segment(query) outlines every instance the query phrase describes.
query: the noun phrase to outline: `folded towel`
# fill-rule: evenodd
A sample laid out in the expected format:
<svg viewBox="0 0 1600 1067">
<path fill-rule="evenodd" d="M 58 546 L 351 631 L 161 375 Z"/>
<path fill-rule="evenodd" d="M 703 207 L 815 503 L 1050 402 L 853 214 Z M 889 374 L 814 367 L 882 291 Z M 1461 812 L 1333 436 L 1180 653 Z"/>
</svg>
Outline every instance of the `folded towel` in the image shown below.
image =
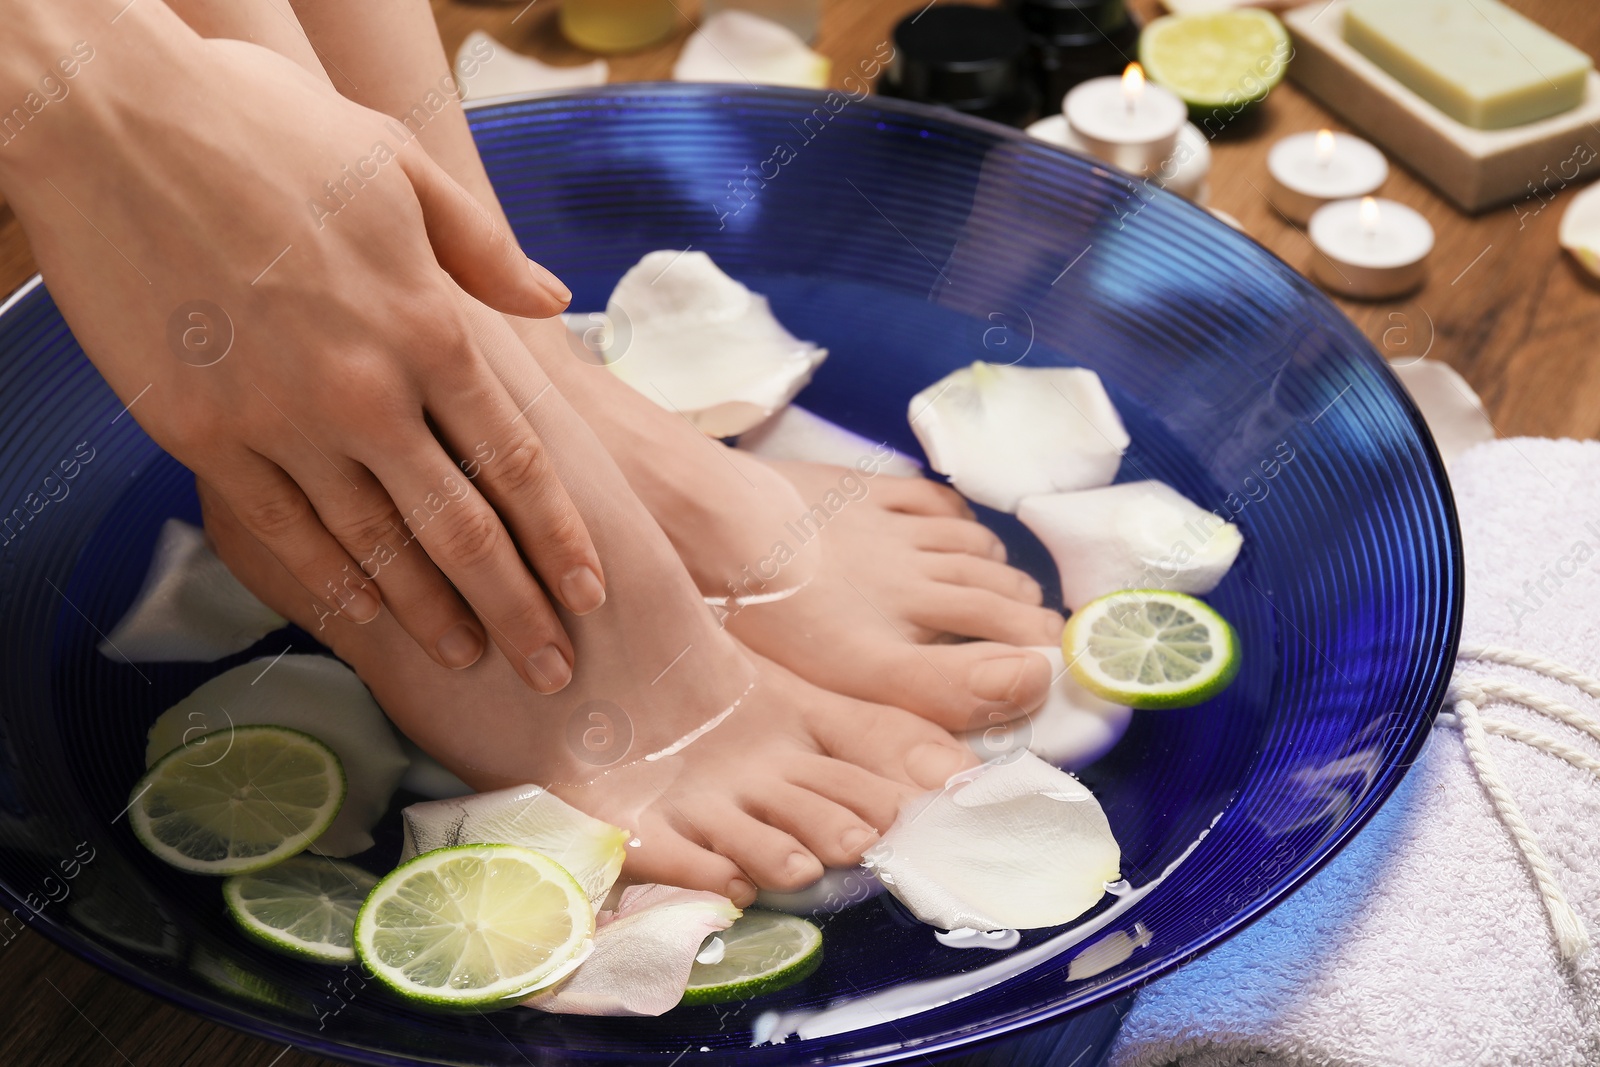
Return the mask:
<svg viewBox="0 0 1600 1067">
<path fill-rule="evenodd" d="M 1447 707 L 1415 765 L 1371 824 L 1332 862 L 1289 899 L 1236 937 L 1140 993 L 1109 1060 L 1113 1067 L 1483 1067 L 1600 1065 L 1600 951 L 1585 948 L 1600 924 L 1600 702 L 1576 685 L 1536 670 L 1463 657 L 1453 691 L 1471 702 Z M 1509 438 L 1481 445 L 1456 458 L 1450 470 L 1462 523 L 1467 575 L 1463 645 L 1523 649 L 1548 670 L 1553 660 L 1593 676 L 1600 673 L 1600 443 Z M 1596 731 L 1592 734 L 1512 699 L 1519 696 Z"/>
</svg>

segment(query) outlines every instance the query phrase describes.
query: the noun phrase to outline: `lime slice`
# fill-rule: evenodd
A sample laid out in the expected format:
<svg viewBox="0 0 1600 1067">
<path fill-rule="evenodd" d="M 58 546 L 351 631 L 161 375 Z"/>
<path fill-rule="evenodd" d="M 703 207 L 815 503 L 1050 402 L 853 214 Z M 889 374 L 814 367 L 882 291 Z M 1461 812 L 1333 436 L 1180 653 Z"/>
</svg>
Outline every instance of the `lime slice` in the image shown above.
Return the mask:
<svg viewBox="0 0 1600 1067">
<path fill-rule="evenodd" d="M 1205 603 L 1187 594 L 1160 590 L 1135 590 L 1110 593 L 1086 604 L 1069 618 L 1063 637 L 1063 651 L 1073 677 L 1086 688 L 1112 702 L 1136 708 L 1155 709 L 1186 707 L 1210 699 L 1234 680 L 1242 658 L 1234 627 Z"/>
<path fill-rule="evenodd" d="M 267 868 L 302 851 L 334 821 L 345 795 L 344 772 L 334 752 L 312 736 L 284 727 L 257 725 L 230 728 L 207 734 L 159 759 L 135 787 L 128 810 L 132 829 L 142 844 L 160 858 L 184 871 L 228 876 Z"/>
<path fill-rule="evenodd" d="M 1186 102 L 1197 122 L 1212 115 L 1233 116 L 1261 100 L 1282 80 L 1292 52 L 1291 40 L 1281 22 L 1268 12 L 1257 9 L 1242 9 L 1202 14 L 1163 16 L 1146 25 L 1139 39 L 1139 58 L 1150 80 L 1172 91 Z"/>
<path fill-rule="evenodd" d="M 413 1003 L 447 1009 L 491 1008 L 509 1005 L 565 977 L 593 951 L 594 909 L 576 881 L 554 861 L 533 850 L 506 844 L 478 844 L 437 849 L 406 862 L 379 881 L 360 910 L 355 927 L 355 948 L 366 967 L 384 984 Z"/>
<path fill-rule="evenodd" d="M 356 916 L 378 878 L 361 868 L 327 858 L 300 855 L 260 872 L 234 876 L 223 883 L 223 897 L 234 920 L 247 934 L 287 954 L 329 963 L 350 963 L 356 960 L 353 937 Z"/>
<path fill-rule="evenodd" d="M 820 964 L 822 957 L 822 932 L 817 926 L 797 916 L 749 909 L 726 930 L 712 937 L 692 968 L 682 1004 L 693 1005 L 748 998 L 778 990 L 808 977 Z M 720 951 L 714 944 L 721 941 Z"/>
</svg>

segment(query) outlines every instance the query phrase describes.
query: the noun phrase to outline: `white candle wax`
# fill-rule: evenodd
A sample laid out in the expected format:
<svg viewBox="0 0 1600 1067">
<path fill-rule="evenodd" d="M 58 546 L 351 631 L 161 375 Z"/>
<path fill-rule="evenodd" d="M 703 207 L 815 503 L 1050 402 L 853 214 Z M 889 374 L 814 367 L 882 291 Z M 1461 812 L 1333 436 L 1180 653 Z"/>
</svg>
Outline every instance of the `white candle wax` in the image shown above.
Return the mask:
<svg viewBox="0 0 1600 1067">
<path fill-rule="evenodd" d="M 1132 64 L 1122 77 L 1103 77 L 1082 82 L 1067 93 L 1062 109 L 1072 133 L 1095 156 L 1132 173 L 1141 174 L 1171 157 L 1187 118 L 1187 107 L 1180 98 L 1162 87 L 1145 83 L 1138 64 Z"/>
<path fill-rule="evenodd" d="M 1380 299 L 1402 295 L 1421 284 L 1426 274 L 1426 262 L 1434 242 L 1433 228 L 1421 214 L 1400 203 L 1368 197 L 1357 200 L 1336 201 L 1319 208 L 1310 218 L 1307 232 L 1318 253 L 1313 259 L 1313 275 L 1326 289 L 1355 298 Z"/>
<path fill-rule="evenodd" d="M 1271 201 L 1288 218 L 1303 225 L 1318 208 L 1331 201 L 1359 198 L 1374 193 L 1388 177 L 1388 164 L 1381 152 L 1368 142 L 1350 135 L 1323 130 L 1292 135 L 1277 142 L 1269 152 L 1267 163 L 1272 186 Z"/>
</svg>

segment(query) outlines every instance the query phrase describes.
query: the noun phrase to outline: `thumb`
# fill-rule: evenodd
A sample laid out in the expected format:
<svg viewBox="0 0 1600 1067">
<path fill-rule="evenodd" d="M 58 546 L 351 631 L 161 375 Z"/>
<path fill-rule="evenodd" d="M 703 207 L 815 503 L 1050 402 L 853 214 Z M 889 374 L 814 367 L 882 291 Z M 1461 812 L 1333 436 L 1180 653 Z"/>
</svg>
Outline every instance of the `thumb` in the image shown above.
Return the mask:
<svg viewBox="0 0 1600 1067">
<path fill-rule="evenodd" d="M 524 255 L 513 239 L 508 226 L 494 216 L 423 151 L 400 155 L 422 210 L 426 231 L 438 263 L 466 292 L 499 312 L 530 318 L 548 318 L 566 309 L 572 293 L 553 274 Z"/>
</svg>

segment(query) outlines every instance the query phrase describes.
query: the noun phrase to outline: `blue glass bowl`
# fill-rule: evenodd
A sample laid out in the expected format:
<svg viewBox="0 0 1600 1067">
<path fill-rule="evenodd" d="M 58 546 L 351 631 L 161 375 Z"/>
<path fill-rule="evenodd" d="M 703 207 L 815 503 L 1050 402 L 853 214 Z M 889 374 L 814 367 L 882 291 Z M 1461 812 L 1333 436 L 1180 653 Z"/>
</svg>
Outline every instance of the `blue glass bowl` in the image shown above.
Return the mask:
<svg viewBox="0 0 1600 1067">
<path fill-rule="evenodd" d="M 1458 535 L 1445 476 L 1418 414 L 1361 335 L 1310 284 L 1259 246 L 1186 202 L 1002 128 L 903 103 L 786 91 L 651 84 L 476 108 L 472 120 L 491 173 L 526 248 L 572 284 L 577 309 L 599 308 L 622 271 L 651 249 L 696 247 L 765 295 L 791 330 L 832 350 L 802 402 L 828 417 L 915 454 L 906 399 L 946 372 L 976 360 L 1090 366 L 1103 377 L 1134 438 L 1121 478 L 1161 478 L 1243 528 L 1245 550 L 1211 601 L 1237 625 L 1244 647 L 1243 673 L 1217 701 L 1182 713 L 1139 713 L 1122 744 L 1081 775 L 1103 801 L 1136 887 L 1201 841 L 1165 882 L 1107 929 L 1143 932 L 1127 958 L 1070 970 L 1083 945 L 940 1007 L 843 1033 L 751 1049 L 752 1026 L 764 1011 L 797 1011 L 996 964 L 997 954 L 946 949 L 884 897 L 830 920 L 824 967 L 798 987 L 733 1008 L 678 1010 L 659 1020 L 599 1020 L 518 1012 L 447 1018 L 408 1011 L 353 972 L 299 964 L 258 949 L 231 930 L 214 882 L 170 872 L 136 845 L 121 817 L 151 719 L 204 679 L 250 656 L 316 647 L 303 634 L 283 632 L 218 665 L 114 665 L 94 650 L 135 592 L 162 519 L 197 516 L 190 478 L 145 436 L 81 355 L 42 286 L 18 293 L 0 317 L 0 665 L 0 885 L 7 903 L 55 941 L 144 987 L 222 1022 L 332 1055 L 375 1063 L 706 1063 L 875 1063 L 929 1056 L 1077 1014 L 1084 1043 L 1105 1040 L 1083 1017 L 1241 928 L 1326 861 L 1376 810 L 1412 758 L 1442 697 L 1457 638 L 1462 582 Z M 1053 587 L 1050 560 L 1011 518 L 989 515 L 1020 563 Z M 392 819 L 366 862 L 381 870 L 397 849 Z M 45 479 L 76 456 L 72 480 Z"/>
</svg>

